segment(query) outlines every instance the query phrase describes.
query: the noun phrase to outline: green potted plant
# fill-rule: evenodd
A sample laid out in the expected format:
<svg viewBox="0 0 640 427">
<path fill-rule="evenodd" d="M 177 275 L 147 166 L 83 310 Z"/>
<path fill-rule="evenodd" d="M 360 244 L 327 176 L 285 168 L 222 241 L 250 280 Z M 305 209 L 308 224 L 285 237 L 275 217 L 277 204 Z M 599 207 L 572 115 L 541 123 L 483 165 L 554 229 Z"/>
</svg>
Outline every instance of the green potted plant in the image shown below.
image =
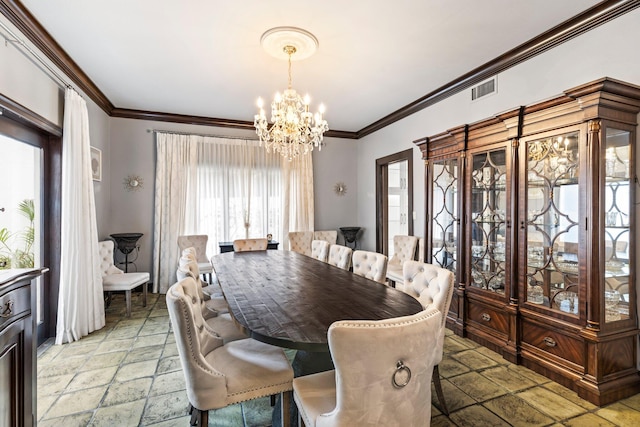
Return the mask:
<svg viewBox="0 0 640 427">
<path fill-rule="evenodd" d="M 35 209 L 33 199 L 24 199 L 18 206 L 18 212 L 29 221 L 29 225 L 19 233 L 12 233 L 6 228 L 0 229 L 0 269 L 19 268 L 30 268 L 34 267 L 34 260 L 33 247 L 35 236 L 34 219 L 35 221 Z"/>
</svg>

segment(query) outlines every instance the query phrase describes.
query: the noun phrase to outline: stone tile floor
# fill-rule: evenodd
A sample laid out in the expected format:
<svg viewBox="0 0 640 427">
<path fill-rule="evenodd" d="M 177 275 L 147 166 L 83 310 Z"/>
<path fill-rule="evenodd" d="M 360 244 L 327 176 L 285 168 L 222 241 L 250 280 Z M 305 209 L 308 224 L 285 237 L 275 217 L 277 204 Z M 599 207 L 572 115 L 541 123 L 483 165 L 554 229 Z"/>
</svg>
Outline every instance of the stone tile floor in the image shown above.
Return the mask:
<svg viewBox="0 0 640 427">
<path fill-rule="evenodd" d="M 106 426 L 113 427 L 138 426 L 189 426 L 188 405 L 180 363 L 163 295 L 150 294 L 147 308 L 142 308 L 139 295 L 134 295 L 132 318 L 124 317 L 124 296 L 116 295 L 106 314 L 107 326 L 75 343 L 57 346 L 48 341 L 38 348 L 38 427 Z M 523 367 L 510 364 L 497 354 L 466 339 L 448 333 L 445 344 L 445 356 L 440 366 L 444 391 L 451 414 L 448 418 L 438 410 L 437 398 L 433 392 L 432 426 L 640 426 L 640 394 L 604 407 L 599 408 L 581 399 L 573 392 Z M 210 412 L 210 426 L 259 427 L 271 425 L 271 409 L 268 397 Z"/>
</svg>

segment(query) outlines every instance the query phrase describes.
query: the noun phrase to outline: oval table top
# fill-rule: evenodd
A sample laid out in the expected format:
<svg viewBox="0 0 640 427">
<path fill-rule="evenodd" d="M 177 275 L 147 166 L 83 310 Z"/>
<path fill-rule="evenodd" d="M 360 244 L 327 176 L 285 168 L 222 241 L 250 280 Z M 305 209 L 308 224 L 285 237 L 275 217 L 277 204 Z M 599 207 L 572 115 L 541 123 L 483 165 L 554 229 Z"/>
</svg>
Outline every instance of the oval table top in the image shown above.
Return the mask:
<svg viewBox="0 0 640 427">
<path fill-rule="evenodd" d="M 422 310 L 421 304 L 414 298 L 400 291 L 357 275 L 353 273 L 295 252 L 280 250 L 223 253 L 212 257 L 211 261 L 232 315 L 248 335 L 257 340 L 282 347 L 315 352 L 328 352 L 327 332 L 330 325 L 337 320 L 379 320 L 415 314 Z"/>
</svg>

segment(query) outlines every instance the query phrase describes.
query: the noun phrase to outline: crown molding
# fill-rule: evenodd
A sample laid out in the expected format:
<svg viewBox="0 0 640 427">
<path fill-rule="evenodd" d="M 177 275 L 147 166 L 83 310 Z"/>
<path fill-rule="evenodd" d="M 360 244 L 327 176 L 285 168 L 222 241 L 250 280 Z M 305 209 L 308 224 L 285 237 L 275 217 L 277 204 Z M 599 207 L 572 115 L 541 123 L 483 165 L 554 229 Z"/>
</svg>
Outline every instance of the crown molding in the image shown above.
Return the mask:
<svg viewBox="0 0 640 427">
<path fill-rule="evenodd" d="M 640 7 L 640 0 L 605 0 L 591 8 L 490 61 L 478 67 L 356 132 L 335 130 L 326 132 L 324 136 L 331 137 L 353 139 L 360 139 L 400 120 L 462 91 L 498 73 L 510 68 L 629 12 Z M 161 121 L 240 129 L 254 129 L 252 122 L 238 120 L 214 118 L 116 108 L 94 83 L 18 0 L 0 0 L 0 12 L 57 67 L 66 75 L 103 110 L 112 117 L 124 117 L 133 119 Z"/>
<path fill-rule="evenodd" d="M 51 134 L 58 137 L 62 136 L 62 128 L 49 120 L 35 113 L 29 109 L 16 102 L 10 98 L 0 94 L 0 117 L 5 115 L 9 117 L 13 117 L 24 123 L 28 126 L 34 126 Z"/>
</svg>

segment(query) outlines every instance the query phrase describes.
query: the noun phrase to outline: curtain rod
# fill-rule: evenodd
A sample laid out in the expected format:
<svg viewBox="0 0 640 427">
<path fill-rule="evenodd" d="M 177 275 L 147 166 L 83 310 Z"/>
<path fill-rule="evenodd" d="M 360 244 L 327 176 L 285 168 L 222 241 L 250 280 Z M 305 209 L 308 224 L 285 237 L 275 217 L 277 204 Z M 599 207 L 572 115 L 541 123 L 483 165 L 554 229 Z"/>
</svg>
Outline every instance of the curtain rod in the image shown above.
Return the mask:
<svg viewBox="0 0 640 427">
<path fill-rule="evenodd" d="M 5 40 L 5 46 L 8 43 L 16 43 L 20 45 L 50 73 L 49 78 L 54 77 L 59 81 L 55 82 L 62 88 L 73 88 L 60 74 L 46 62 L 29 46 L 9 28 L 2 22 L 0 20 L 0 25 L 13 39 L 11 40 L 5 37 L 3 37 Z M 41 70 L 42 68 L 36 64 Z"/>
<path fill-rule="evenodd" d="M 157 129 L 146 129 L 147 133 L 162 133 L 184 135 L 191 135 L 198 136 L 219 138 L 232 139 L 245 140 L 258 141 L 258 138 L 252 137 L 254 138 L 247 137 L 235 136 L 221 135 L 209 134 L 186 132 L 176 131 L 172 131 Z"/>
</svg>

